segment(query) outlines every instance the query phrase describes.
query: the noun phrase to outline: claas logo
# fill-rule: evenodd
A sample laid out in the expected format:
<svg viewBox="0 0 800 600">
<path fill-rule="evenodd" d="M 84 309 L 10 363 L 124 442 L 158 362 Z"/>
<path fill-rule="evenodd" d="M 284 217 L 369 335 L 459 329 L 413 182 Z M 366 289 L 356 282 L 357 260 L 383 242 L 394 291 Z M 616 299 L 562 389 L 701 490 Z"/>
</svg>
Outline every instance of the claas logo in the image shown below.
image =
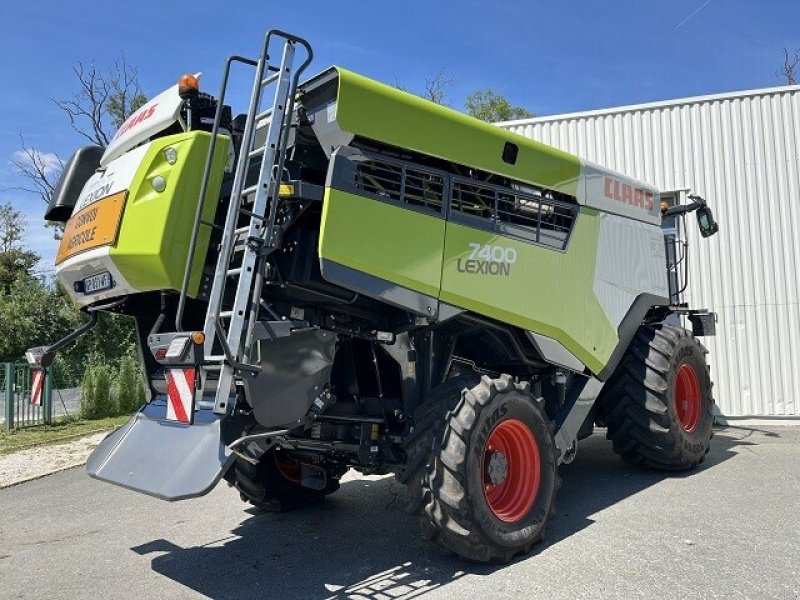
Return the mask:
<svg viewBox="0 0 800 600">
<path fill-rule="evenodd" d="M 643 189 L 635 187 L 631 185 L 606 176 L 604 182 L 604 194 L 606 198 L 641 208 L 647 211 L 652 211 L 654 204 L 654 196 L 653 192 Z"/>
<path fill-rule="evenodd" d="M 135 114 L 125 123 L 122 126 L 117 132 L 113 138 L 116 139 L 132 128 L 149 118 L 153 115 L 158 104 L 154 104 L 144 108 L 139 112 Z"/>
</svg>

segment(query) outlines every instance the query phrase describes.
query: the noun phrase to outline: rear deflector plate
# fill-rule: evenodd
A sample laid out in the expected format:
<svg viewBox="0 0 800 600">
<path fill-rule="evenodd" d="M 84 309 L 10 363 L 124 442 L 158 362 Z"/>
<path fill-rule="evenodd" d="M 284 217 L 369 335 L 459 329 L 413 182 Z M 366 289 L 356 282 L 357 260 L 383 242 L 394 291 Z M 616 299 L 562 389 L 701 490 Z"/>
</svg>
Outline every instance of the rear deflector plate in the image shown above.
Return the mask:
<svg viewBox="0 0 800 600">
<path fill-rule="evenodd" d="M 163 421 L 152 415 L 164 412 L 164 406 L 149 405 L 134 415 L 128 423 L 110 435 L 94 450 L 86 464 L 87 473 L 94 478 L 118 485 L 163 499 L 172 501 L 204 495 L 214 487 L 233 460 L 233 456 L 220 441 L 220 418 L 207 409 L 195 412 L 195 424 L 191 426 Z"/>
</svg>

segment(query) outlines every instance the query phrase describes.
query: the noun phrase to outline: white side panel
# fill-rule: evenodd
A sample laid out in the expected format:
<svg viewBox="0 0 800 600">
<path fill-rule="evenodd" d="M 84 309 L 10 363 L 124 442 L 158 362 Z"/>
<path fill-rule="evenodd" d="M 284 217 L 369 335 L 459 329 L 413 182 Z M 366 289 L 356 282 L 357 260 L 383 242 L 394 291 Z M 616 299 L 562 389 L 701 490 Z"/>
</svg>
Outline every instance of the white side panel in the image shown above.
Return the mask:
<svg viewBox="0 0 800 600">
<path fill-rule="evenodd" d="M 111 195 L 128 189 L 150 145 L 149 143 L 138 147 L 113 161 L 104 168 L 98 169 L 87 181 L 82 190 L 73 212 L 76 213 L 90 204 Z"/>
<path fill-rule="evenodd" d="M 124 295 L 136 293 L 140 291 L 132 287 L 124 278 L 110 256 L 108 246 L 103 246 L 79 254 L 66 260 L 62 263 L 56 266 L 56 275 L 68 293 L 77 304 L 81 306 L 107 299 L 116 298 Z M 98 293 L 85 295 L 75 292 L 74 284 L 84 278 L 102 273 L 107 270 L 111 275 L 114 284 L 112 288 Z"/>
<path fill-rule="evenodd" d="M 647 293 L 668 298 L 668 288 L 665 257 L 664 239 L 660 228 L 627 218 L 601 212 L 597 260 L 594 285 L 594 291 L 604 309 L 608 313 L 615 325 L 619 325 L 638 296 L 643 293 Z"/>
<path fill-rule="evenodd" d="M 708 308 L 720 314 L 717 337 L 702 340 L 709 348 L 717 402 L 722 413 L 729 416 L 800 416 L 800 223 L 800 85 L 596 111 L 560 117 L 556 115 L 509 125 L 509 129 L 648 182 L 662 191 L 690 188 L 708 199 L 721 226 L 717 236 L 701 239 L 693 219 L 688 220 L 690 288 L 686 297 L 692 306 Z"/>
<path fill-rule="evenodd" d="M 630 178 L 617 173 L 613 173 L 589 161 L 581 160 L 581 178 L 585 186 L 585 196 L 577 198 L 579 202 L 594 208 L 633 219 L 645 221 L 653 225 L 661 226 L 660 202 L 659 193 L 653 186 L 645 185 Z"/>
<path fill-rule="evenodd" d="M 183 102 L 179 95 L 178 85 L 176 84 L 150 100 L 127 119 L 118 130 L 106 149 L 100 161 L 101 166 L 105 166 L 126 152 L 169 126 L 178 120 Z"/>
</svg>

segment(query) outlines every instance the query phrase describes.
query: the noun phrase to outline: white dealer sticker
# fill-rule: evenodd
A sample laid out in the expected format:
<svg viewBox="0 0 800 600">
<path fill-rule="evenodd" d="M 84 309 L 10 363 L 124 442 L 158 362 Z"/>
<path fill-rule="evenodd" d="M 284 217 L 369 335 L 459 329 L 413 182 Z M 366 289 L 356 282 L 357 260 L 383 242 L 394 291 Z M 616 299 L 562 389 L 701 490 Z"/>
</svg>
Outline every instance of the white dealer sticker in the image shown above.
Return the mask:
<svg viewBox="0 0 800 600">
<path fill-rule="evenodd" d="M 183 102 L 178 93 L 178 85 L 176 84 L 152 99 L 128 118 L 119 129 L 111 142 L 106 149 L 100 162 L 101 166 L 107 165 L 130 149 L 141 143 L 167 127 L 177 121 Z"/>
<path fill-rule="evenodd" d="M 74 214 L 89 205 L 105 197 L 130 188 L 131 183 L 147 151 L 149 143 L 132 150 L 104 168 L 99 169 L 85 184 L 72 214 Z"/>
</svg>

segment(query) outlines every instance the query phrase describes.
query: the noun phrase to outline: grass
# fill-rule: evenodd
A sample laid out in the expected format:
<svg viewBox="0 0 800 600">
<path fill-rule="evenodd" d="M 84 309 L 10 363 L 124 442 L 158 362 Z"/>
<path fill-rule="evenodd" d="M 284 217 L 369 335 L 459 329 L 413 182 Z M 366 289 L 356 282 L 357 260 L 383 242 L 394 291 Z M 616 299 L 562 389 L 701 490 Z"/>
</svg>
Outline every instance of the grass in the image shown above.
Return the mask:
<svg viewBox="0 0 800 600">
<path fill-rule="evenodd" d="M 16 451 L 34 447 L 54 444 L 92 433 L 111 430 L 123 424 L 129 419 L 130 415 L 119 416 L 95 420 L 83 420 L 71 418 L 67 418 L 57 421 L 52 425 L 38 425 L 8 432 L 2 429 L 0 424 L 0 455 L 12 453 Z"/>
</svg>

